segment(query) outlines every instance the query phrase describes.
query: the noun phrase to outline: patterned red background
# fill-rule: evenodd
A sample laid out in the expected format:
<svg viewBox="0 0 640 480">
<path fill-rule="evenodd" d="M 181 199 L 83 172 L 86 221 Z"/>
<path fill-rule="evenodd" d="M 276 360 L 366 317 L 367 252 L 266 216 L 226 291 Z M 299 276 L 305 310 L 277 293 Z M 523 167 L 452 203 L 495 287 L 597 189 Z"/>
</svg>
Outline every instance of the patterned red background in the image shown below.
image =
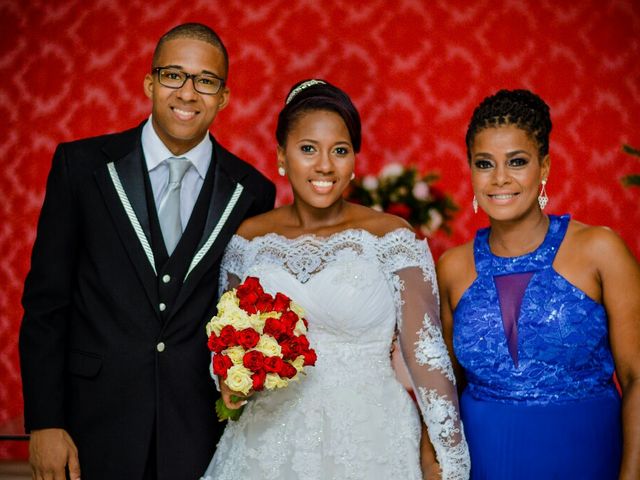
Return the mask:
<svg viewBox="0 0 640 480">
<path fill-rule="evenodd" d="M 640 147 L 640 6 L 636 0 L 586 0 L 582 2 L 542 0 L 384 1 L 193 0 L 187 1 L 95 0 L 0 0 L 0 198 L 0 339 L 0 425 L 3 431 L 20 429 L 21 401 L 16 332 L 21 318 L 20 298 L 51 155 L 58 142 L 129 128 L 147 117 L 150 105 L 142 90 L 142 78 L 149 69 L 152 51 L 158 36 L 177 23 L 196 20 L 211 25 L 224 38 L 230 53 L 231 105 L 217 118 L 213 132 L 222 143 L 257 166 L 278 183 L 280 203 L 291 197 L 283 180 L 276 175 L 274 130 L 276 115 L 291 84 L 305 77 L 324 77 L 349 91 L 363 117 L 364 145 L 357 164 L 358 174 L 376 173 L 383 164 L 394 161 L 441 173 L 441 185 L 462 206 L 453 223 L 453 236 L 438 235 L 430 242 L 435 253 L 471 238 L 473 230 L 487 222 L 483 214 L 473 215 L 464 146 L 465 126 L 475 104 L 498 88 L 528 87 L 540 94 L 551 105 L 554 124 L 551 149 L 552 167 L 548 188 L 550 212 L 570 212 L 586 223 L 609 225 L 623 236 L 637 256 L 640 252 L 639 189 L 624 189 L 619 180 L 622 175 L 640 171 L 640 162 L 620 152 L 623 142 Z M 0 458 L 25 455 L 24 445 L 0 444 Z"/>
</svg>

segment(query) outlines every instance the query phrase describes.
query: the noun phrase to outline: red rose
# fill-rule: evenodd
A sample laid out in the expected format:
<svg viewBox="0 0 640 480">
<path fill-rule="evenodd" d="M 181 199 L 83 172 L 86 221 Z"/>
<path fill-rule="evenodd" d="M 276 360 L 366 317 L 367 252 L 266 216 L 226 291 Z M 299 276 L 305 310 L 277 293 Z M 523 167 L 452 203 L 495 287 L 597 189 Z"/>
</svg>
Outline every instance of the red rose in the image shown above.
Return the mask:
<svg viewBox="0 0 640 480">
<path fill-rule="evenodd" d="M 233 346 L 237 345 L 236 331 L 234 327 L 230 325 L 226 325 L 221 329 L 220 336 L 220 341 L 227 347 Z"/>
<path fill-rule="evenodd" d="M 291 311 L 287 311 L 281 315 L 280 321 L 283 323 L 286 332 L 292 336 L 295 326 L 300 318 L 295 313 Z"/>
<path fill-rule="evenodd" d="M 247 313 L 249 314 L 253 314 L 257 313 L 257 309 L 255 304 L 255 300 L 251 300 L 242 299 L 239 303 L 239 307 Z"/>
<path fill-rule="evenodd" d="M 317 354 L 316 353 L 313 349 L 309 349 L 303 353 L 304 359 L 304 366 L 314 366 L 316 362 L 317 358 Z"/>
<path fill-rule="evenodd" d="M 212 332 L 208 340 L 208 346 L 209 350 L 218 354 L 228 346 L 223 342 L 219 336 Z"/>
<path fill-rule="evenodd" d="M 259 281 L 256 277 L 248 277 L 245 281 L 237 287 L 236 292 L 237 298 L 242 299 L 251 296 L 254 298 L 254 302 L 258 300 L 263 293 L 264 293 Z"/>
<path fill-rule="evenodd" d="M 411 214 L 411 209 L 406 204 L 400 203 L 390 203 L 386 209 L 386 212 L 391 214 L 396 215 L 405 219 L 408 220 Z"/>
<path fill-rule="evenodd" d="M 290 339 L 287 339 L 287 340 L 280 343 L 282 358 L 287 359 L 294 359 L 295 357 L 292 352 L 291 346 Z"/>
<path fill-rule="evenodd" d="M 266 371 L 264 370 L 260 370 L 258 371 L 252 375 L 253 385 L 253 390 L 258 391 L 262 390 L 264 388 L 264 384 L 266 377 Z"/>
<path fill-rule="evenodd" d="M 282 357 L 286 360 L 292 360 L 303 354 L 308 349 L 309 343 L 303 335 L 302 337 L 295 337 L 291 338 L 285 342 L 281 345 L 282 351 Z M 307 346 L 305 349 L 305 340 Z M 305 339 L 301 341 L 300 338 Z"/>
<path fill-rule="evenodd" d="M 256 305 L 256 309 L 261 312 L 268 312 L 273 311 L 273 306 L 274 300 L 271 295 L 265 293 L 265 294 L 261 295 L 259 299 L 257 300 Z"/>
<path fill-rule="evenodd" d="M 285 295 L 281 293 L 277 293 L 274 301 L 273 310 L 277 312 L 283 313 L 288 310 L 291 302 L 290 298 Z"/>
<path fill-rule="evenodd" d="M 282 362 L 282 364 L 278 372 L 278 373 L 281 377 L 292 378 L 297 374 L 297 370 L 294 366 L 287 362 Z"/>
<path fill-rule="evenodd" d="M 278 319 L 270 317 L 265 321 L 265 325 L 263 331 L 265 334 L 269 334 L 277 340 L 281 337 L 285 330 L 283 323 Z"/>
<path fill-rule="evenodd" d="M 271 356 L 264 359 L 264 368 L 266 372 L 278 373 L 281 369 L 281 365 L 285 362 L 279 357 L 275 356 Z"/>
<path fill-rule="evenodd" d="M 212 363 L 213 369 L 214 374 L 222 377 L 226 378 L 227 374 L 227 370 L 232 366 L 233 366 L 233 362 L 229 356 L 220 354 L 213 355 Z"/>
<path fill-rule="evenodd" d="M 246 349 L 250 349 L 255 347 L 260 339 L 260 335 L 252 328 L 247 328 L 240 331 L 236 333 L 236 339 L 238 344 Z"/>
<path fill-rule="evenodd" d="M 307 351 L 309 348 L 309 342 L 306 336 L 305 335 L 301 335 L 297 337 L 297 340 L 300 346 L 300 347 L 303 351 Z"/>
<path fill-rule="evenodd" d="M 244 354 L 243 359 L 243 365 L 247 368 L 253 372 L 257 372 L 263 368 L 265 358 L 264 354 L 256 350 L 252 350 Z"/>
</svg>

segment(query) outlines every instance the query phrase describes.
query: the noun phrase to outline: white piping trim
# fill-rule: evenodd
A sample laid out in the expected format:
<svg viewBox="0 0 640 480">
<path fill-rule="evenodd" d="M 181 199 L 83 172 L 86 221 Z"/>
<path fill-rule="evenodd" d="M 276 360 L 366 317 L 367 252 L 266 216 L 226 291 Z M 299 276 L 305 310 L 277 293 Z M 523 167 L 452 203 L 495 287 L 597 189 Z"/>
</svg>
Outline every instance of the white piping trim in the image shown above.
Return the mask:
<svg viewBox="0 0 640 480">
<path fill-rule="evenodd" d="M 153 252 L 131 205 L 123 187 L 116 169 L 114 163 L 112 162 L 107 165 L 114 186 L 126 213 L 130 221 L 148 259 L 155 274 L 157 275 Z"/>
<path fill-rule="evenodd" d="M 216 226 L 205 243 L 193 258 L 185 277 L 184 282 L 189 275 L 202 259 L 214 243 L 241 195 L 244 188 L 241 184 L 238 183 Z"/>
</svg>

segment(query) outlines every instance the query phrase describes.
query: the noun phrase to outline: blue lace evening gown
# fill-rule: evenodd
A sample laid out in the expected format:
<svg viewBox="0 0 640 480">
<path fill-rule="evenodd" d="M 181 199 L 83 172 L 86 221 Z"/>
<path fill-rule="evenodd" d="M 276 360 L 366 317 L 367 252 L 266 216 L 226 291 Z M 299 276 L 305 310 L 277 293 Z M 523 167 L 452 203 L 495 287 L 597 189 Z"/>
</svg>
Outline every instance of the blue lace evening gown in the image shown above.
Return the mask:
<svg viewBox="0 0 640 480">
<path fill-rule="evenodd" d="M 561 479 L 598 480 L 617 479 L 621 455 L 621 424 L 620 399 L 612 380 L 614 365 L 609 344 L 606 309 L 554 271 L 552 264 L 569 224 L 569 216 L 550 216 L 550 227 L 543 242 L 534 252 L 518 257 L 499 257 L 492 254 L 488 242 L 489 228 L 480 230 L 475 237 L 474 250 L 477 278 L 462 297 L 454 313 L 454 351 L 465 372 L 468 384 L 461 398 L 461 412 L 471 456 L 471 478 L 493 480 Z"/>
</svg>

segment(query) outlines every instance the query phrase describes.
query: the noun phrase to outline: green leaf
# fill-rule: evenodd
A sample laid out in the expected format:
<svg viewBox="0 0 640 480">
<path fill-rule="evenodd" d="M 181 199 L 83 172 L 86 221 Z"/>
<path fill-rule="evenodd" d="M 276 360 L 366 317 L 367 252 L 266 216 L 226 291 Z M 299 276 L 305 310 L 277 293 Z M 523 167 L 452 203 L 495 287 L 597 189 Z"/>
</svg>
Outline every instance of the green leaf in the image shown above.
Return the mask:
<svg viewBox="0 0 640 480">
<path fill-rule="evenodd" d="M 240 417 L 244 408 L 244 406 L 237 409 L 231 409 L 226 406 L 221 397 L 215 402 L 215 410 L 219 421 L 222 422 L 228 420 L 237 421 Z M 231 398 L 233 402 L 238 402 L 239 398 L 233 395 Z"/>
<path fill-rule="evenodd" d="M 624 152 L 634 156 L 640 157 L 640 150 L 634 148 L 629 145 L 626 145 L 626 144 L 622 146 L 622 148 Z"/>
</svg>

